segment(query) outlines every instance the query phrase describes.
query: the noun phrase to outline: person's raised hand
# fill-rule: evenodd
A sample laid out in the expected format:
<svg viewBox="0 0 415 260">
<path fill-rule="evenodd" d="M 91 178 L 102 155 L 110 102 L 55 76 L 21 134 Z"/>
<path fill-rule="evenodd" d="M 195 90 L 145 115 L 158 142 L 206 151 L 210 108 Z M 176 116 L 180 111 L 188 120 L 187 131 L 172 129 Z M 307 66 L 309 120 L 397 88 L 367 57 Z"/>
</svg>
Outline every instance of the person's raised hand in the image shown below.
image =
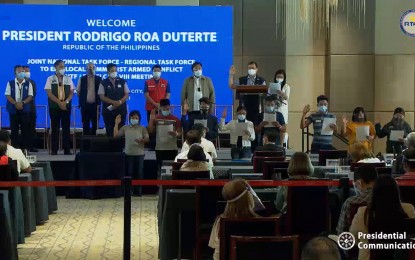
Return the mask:
<svg viewBox="0 0 415 260">
<path fill-rule="evenodd" d="M 311 109 L 310 105 L 308 103 L 303 109 L 303 113 L 304 115 L 308 113 Z"/>
<path fill-rule="evenodd" d="M 374 122 L 376 124 L 380 124 L 381 122 L 380 118 L 378 117 L 377 117 Z"/>
<path fill-rule="evenodd" d="M 347 117 L 344 113 L 342 116 L 342 120 L 344 125 L 348 125 L 346 124 L 350 121 L 347 119 Z"/>
<path fill-rule="evenodd" d="M 227 115 L 227 108 L 224 108 L 222 112 L 222 118 L 226 119 Z"/>
<path fill-rule="evenodd" d="M 234 65 L 231 65 L 229 72 L 229 75 L 233 75 L 232 76 L 236 74 L 236 70 Z"/>
</svg>

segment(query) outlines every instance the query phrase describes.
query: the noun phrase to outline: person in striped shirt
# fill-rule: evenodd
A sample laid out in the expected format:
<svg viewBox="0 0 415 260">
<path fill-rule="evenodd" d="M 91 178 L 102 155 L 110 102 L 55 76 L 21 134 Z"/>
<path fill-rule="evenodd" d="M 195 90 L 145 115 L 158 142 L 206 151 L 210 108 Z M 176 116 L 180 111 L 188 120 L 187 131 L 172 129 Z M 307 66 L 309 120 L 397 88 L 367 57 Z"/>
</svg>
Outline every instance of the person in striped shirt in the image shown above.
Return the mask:
<svg viewBox="0 0 415 260">
<path fill-rule="evenodd" d="M 336 118 L 335 115 L 328 112 L 328 105 L 329 107 L 328 97 L 324 95 L 317 96 L 317 100 L 318 112 L 313 113 L 306 117 L 307 114 L 310 110 L 310 105 L 306 105 L 303 110 L 300 126 L 301 129 L 307 128 L 311 124 L 313 124 L 313 129 L 314 133 L 313 140 L 311 147 L 311 153 L 317 153 L 321 150 L 330 150 L 335 149 L 332 145 L 332 135 L 322 135 L 323 122 L 325 118 Z M 335 132 L 339 131 L 338 130 L 337 124 L 333 123 L 328 126 Z"/>
</svg>

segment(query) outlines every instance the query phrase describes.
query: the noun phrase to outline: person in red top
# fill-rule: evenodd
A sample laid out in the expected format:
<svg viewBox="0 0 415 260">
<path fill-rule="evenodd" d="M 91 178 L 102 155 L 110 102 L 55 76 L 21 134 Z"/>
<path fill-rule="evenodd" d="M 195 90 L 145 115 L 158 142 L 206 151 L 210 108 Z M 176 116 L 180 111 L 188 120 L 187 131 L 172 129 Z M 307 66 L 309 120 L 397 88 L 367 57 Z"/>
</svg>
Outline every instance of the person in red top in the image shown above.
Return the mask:
<svg viewBox="0 0 415 260">
<path fill-rule="evenodd" d="M 403 168 L 405 172 L 406 173 L 396 179 L 415 179 L 415 149 L 413 148 L 409 148 L 405 150 L 404 150 L 402 154 L 402 155 Z"/>
<path fill-rule="evenodd" d="M 160 99 L 170 99 L 170 87 L 169 82 L 165 79 L 161 78 L 161 70 L 162 72 L 161 66 L 157 64 L 152 67 L 153 78 L 145 81 L 144 92 L 146 100 L 146 104 L 145 108 L 147 112 L 147 122 L 151 121 L 150 120 L 150 114 L 153 109 L 160 109 Z"/>
<path fill-rule="evenodd" d="M 181 136 L 182 132 L 181 122 L 179 118 L 170 113 L 170 99 L 160 99 L 160 107 L 161 113 L 156 116 L 156 109 L 153 109 L 150 116 L 150 121 L 148 125 L 148 133 L 156 135 L 156 145 L 155 150 L 158 169 L 160 169 L 163 160 L 174 160 L 178 153 L 177 141 L 177 137 Z"/>
</svg>

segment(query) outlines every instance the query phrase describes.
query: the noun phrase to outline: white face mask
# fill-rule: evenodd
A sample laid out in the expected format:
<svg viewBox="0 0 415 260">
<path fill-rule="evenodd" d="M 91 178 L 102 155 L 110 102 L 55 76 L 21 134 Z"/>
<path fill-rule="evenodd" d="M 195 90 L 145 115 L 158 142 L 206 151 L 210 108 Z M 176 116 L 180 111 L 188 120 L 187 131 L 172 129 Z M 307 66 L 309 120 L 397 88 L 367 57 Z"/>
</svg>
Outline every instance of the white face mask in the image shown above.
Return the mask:
<svg viewBox="0 0 415 260">
<path fill-rule="evenodd" d="M 197 71 L 193 71 L 194 75 L 194 76 L 199 77 L 202 75 L 202 70 L 195 70 Z"/>
<path fill-rule="evenodd" d="M 256 74 L 256 70 L 254 69 L 250 69 L 249 68 L 248 73 L 250 76 L 255 76 Z"/>
<path fill-rule="evenodd" d="M 271 113 L 273 113 L 275 109 L 275 107 L 273 106 L 266 106 L 265 108 L 266 112 Z"/>
<path fill-rule="evenodd" d="M 65 69 L 60 69 L 59 72 L 59 74 L 63 76 L 65 73 Z"/>
<path fill-rule="evenodd" d="M 238 119 L 241 121 L 244 121 L 246 119 L 246 115 L 240 114 L 242 115 L 238 115 Z"/>
<path fill-rule="evenodd" d="M 117 76 L 117 72 L 112 72 L 108 75 L 112 78 L 115 79 Z"/>
<path fill-rule="evenodd" d="M 25 72 L 25 78 L 30 78 L 31 75 L 30 72 Z"/>
<path fill-rule="evenodd" d="M 277 83 L 282 83 L 283 81 L 283 79 L 282 78 L 278 78 L 276 79 Z"/>
<path fill-rule="evenodd" d="M 158 72 L 153 72 L 153 77 L 156 78 L 160 78 L 161 74 L 161 72 L 157 71 Z"/>
</svg>

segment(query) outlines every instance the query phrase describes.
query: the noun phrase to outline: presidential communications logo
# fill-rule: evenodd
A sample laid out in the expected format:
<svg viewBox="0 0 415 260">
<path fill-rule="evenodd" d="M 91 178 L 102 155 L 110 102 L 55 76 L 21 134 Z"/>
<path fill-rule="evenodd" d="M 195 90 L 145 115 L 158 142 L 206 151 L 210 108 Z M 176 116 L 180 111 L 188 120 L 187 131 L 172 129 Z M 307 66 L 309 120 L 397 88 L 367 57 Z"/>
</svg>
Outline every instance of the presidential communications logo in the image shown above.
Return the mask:
<svg viewBox="0 0 415 260">
<path fill-rule="evenodd" d="M 354 246 L 356 241 L 354 236 L 352 233 L 348 232 L 344 232 L 340 234 L 337 241 L 340 248 L 344 250 L 350 250 Z"/>
<path fill-rule="evenodd" d="M 401 16 L 400 23 L 401 30 L 407 35 L 411 37 L 415 37 L 415 9 L 412 9 L 407 11 Z"/>
</svg>

